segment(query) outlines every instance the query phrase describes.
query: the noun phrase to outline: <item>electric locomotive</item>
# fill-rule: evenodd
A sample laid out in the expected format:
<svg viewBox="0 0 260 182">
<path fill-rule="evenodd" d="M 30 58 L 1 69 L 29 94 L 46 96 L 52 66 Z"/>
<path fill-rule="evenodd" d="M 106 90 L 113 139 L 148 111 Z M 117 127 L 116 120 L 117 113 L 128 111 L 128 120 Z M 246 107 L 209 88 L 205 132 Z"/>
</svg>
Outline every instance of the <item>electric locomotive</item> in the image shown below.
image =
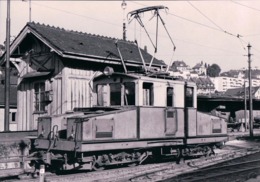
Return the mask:
<svg viewBox="0 0 260 182">
<path fill-rule="evenodd" d="M 178 160 L 183 156 L 208 155 L 214 153 L 214 147 L 222 145 L 227 139 L 227 125 L 225 119 L 220 117 L 197 111 L 197 103 L 196 84 L 192 82 L 179 80 L 166 74 L 158 72 L 153 72 L 148 74 L 132 73 L 130 74 L 113 72 L 113 69 L 107 68 L 104 73 L 93 79 L 93 94 L 94 106 L 90 108 L 75 108 L 74 113 L 60 116 L 43 116 L 38 119 L 38 137 L 34 143 L 35 156 L 41 157 L 31 162 L 37 166 L 40 164 L 45 164 L 51 168 L 61 169 L 81 168 L 93 170 L 101 169 L 107 166 L 116 165 L 133 165 L 140 164 L 151 157 L 158 158 L 165 156 L 173 156 Z"/>
</svg>

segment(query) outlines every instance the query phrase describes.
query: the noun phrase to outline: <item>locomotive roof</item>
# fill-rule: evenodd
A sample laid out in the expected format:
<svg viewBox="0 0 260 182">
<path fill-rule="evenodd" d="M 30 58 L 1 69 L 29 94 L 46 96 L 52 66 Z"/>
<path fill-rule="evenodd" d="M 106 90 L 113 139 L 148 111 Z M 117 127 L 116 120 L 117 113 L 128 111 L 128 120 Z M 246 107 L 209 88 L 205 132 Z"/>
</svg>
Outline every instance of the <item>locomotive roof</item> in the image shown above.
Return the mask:
<svg viewBox="0 0 260 182">
<path fill-rule="evenodd" d="M 116 72 L 114 73 L 113 73 L 109 75 L 103 74 L 99 75 L 93 79 L 95 80 L 93 81 L 101 80 L 105 78 L 109 78 L 107 77 L 111 78 L 116 77 L 127 78 L 138 79 L 139 77 L 138 75 L 128 74 Z"/>
<path fill-rule="evenodd" d="M 103 80 L 101 79 L 108 78 L 114 78 L 118 77 L 123 78 L 137 79 L 144 78 L 151 78 L 163 80 L 169 80 L 176 81 L 185 82 L 185 80 L 177 77 L 169 76 L 168 74 L 164 73 L 145 74 L 141 73 L 125 73 L 115 72 L 113 73 L 109 74 L 111 75 L 102 74 L 94 78 L 94 81 Z M 188 81 L 186 79 L 186 83 L 187 82 L 193 83 L 194 82 Z"/>
</svg>

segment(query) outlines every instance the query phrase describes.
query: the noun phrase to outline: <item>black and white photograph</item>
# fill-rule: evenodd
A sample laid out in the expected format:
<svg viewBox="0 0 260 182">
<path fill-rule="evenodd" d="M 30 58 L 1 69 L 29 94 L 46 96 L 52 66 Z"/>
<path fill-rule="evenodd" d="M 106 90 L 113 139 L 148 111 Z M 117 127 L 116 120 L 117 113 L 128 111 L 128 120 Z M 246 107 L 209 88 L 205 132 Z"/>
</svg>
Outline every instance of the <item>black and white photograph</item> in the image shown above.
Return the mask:
<svg viewBox="0 0 260 182">
<path fill-rule="evenodd" d="M 260 182 L 260 176 L 260 0 L 195 0 L 191 1 L 177 0 L 149 0 L 145 1 L 123 0 L 55 0 L 0 0 L 0 181 L 9 182 L 189 182 Z"/>
</svg>

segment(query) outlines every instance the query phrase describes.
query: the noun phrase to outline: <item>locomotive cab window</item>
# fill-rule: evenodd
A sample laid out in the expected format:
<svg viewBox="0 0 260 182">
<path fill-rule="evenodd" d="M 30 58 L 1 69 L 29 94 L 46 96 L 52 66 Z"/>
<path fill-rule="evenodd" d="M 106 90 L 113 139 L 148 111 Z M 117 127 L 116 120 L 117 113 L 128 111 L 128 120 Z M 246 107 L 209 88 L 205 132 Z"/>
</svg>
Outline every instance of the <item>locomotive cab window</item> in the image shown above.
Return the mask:
<svg viewBox="0 0 260 182">
<path fill-rule="evenodd" d="M 124 84 L 124 101 L 125 103 L 123 104 L 128 105 L 135 105 L 135 83 L 133 82 L 127 82 L 125 83 Z"/>
<path fill-rule="evenodd" d="M 97 105 L 100 106 L 107 106 L 107 100 L 108 86 L 106 85 L 97 85 Z"/>
<path fill-rule="evenodd" d="M 152 105 L 153 105 L 153 83 L 149 83 L 145 82 L 143 84 L 143 105 L 149 105 L 147 106 Z"/>
<path fill-rule="evenodd" d="M 186 107 L 194 107 L 194 88 L 192 87 L 186 87 L 185 96 L 185 103 Z"/>
<path fill-rule="evenodd" d="M 111 83 L 110 86 L 110 105 L 121 105 L 121 91 L 122 87 L 121 83 Z"/>
<path fill-rule="evenodd" d="M 108 106 L 109 104 L 109 102 L 111 106 L 128 105 L 135 105 L 135 83 L 133 82 L 127 82 L 123 84 L 119 83 L 110 83 L 109 85 L 103 84 L 101 84 L 97 85 L 97 105 L 100 106 Z"/>
<path fill-rule="evenodd" d="M 173 99 L 173 94 L 174 96 L 173 92 L 174 92 L 172 87 L 167 87 L 167 97 L 166 95 L 167 99 L 166 97 L 167 103 L 167 107 L 173 107 L 173 102 L 174 104 Z"/>
</svg>

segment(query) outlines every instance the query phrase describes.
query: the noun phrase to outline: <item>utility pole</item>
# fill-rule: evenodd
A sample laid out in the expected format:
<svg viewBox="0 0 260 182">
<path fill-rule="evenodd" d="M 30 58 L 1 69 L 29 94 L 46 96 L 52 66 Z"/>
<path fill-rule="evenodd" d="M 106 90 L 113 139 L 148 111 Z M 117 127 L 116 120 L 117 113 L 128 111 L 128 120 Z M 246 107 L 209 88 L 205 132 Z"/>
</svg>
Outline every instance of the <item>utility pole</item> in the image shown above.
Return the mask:
<svg viewBox="0 0 260 182">
<path fill-rule="evenodd" d="M 246 89 L 247 91 L 246 87 L 246 83 L 244 78 L 244 115 L 245 127 L 245 131 L 247 131 L 247 94 Z"/>
<path fill-rule="evenodd" d="M 6 28 L 6 56 L 5 73 L 5 118 L 4 127 L 4 131 L 9 131 L 9 114 L 10 106 L 9 108 L 10 100 L 10 0 L 7 0 L 7 11 Z"/>
<path fill-rule="evenodd" d="M 248 70 L 249 70 L 248 72 L 249 76 L 248 74 L 249 80 L 249 126 L 250 132 L 249 130 L 250 137 L 253 137 L 253 120 L 252 105 L 252 90 L 251 75 L 251 56 L 252 54 L 250 52 L 251 47 L 250 42 L 247 47 L 248 47 Z"/>
<path fill-rule="evenodd" d="M 122 4 L 121 5 L 121 6 L 123 10 L 123 40 L 126 40 L 126 30 L 125 15 L 125 10 L 127 6 L 127 2 L 126 4 L 125 0 L 123 0 Z"/>
<path fill-rule="evenodd" d="M 31 22 L 31 0 L 29 0 L 29 22 Z"/>
<path fill-rule="evenodd" d="M 32 15 L 31 11 L 32 13 L 31 8 L 31 0 L 29 0 L 29 22 L 31 22 L 31 13 Z M 25 2 L 28 0 L 21 0 Z"/>
</svg>

